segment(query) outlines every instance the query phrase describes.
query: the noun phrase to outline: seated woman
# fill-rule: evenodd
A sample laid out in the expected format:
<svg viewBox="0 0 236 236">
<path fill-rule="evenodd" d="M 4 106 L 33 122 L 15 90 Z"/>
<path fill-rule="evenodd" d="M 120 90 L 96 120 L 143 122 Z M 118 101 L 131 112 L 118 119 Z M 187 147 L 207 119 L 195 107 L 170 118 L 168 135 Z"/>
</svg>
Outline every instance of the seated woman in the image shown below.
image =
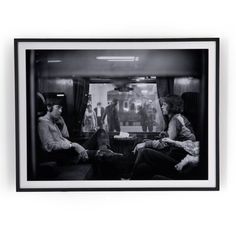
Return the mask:
<svg viewBox="0 0 236 236">
<path fill-rule="evenodd" d="M 186 141 L 195 142 L 196 138 L 191 125 L 187 118 L 181 114 L 183 111 L 183 101 L 180 96 L 172 95 L 162 99 L 162 107 L 163 115 L 167 116 L 169 121 L 166 134 L 167 138 L 162 139 L 158 140 L 148 141 L 141 143 L 136 146 L 134 150 L 135 154 L 137 151 L 137 158 L 135 162 L 133 171 L 132 175 L 132 179 L 152 179 L 153 176 L 157 174 L 165 176 L 169 178 L 177 178 L 178 174 L 178 170 L 182 169 L 181 164 L 179 168 L 178 163 L 189 154 L 183 147 L 180 143 Z"/>
</svg>

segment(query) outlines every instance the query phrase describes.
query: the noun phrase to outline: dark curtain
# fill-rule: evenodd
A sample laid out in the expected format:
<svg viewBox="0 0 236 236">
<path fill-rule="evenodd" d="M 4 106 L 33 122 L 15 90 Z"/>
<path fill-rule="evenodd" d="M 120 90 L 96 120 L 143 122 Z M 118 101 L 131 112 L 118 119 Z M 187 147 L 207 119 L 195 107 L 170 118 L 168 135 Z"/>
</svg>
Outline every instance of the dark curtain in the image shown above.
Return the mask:
<svg viewBox="0 0 236 236">
<path fill-rule="evenodd" d="M 164 97 L 168 95 L 173 95 L 174 89 L 174 78 L 166 77 L 164 78 L 157 78 L 156 80 L 157 86 L 157 90 L 158 96 L 159 98 Z"/>
<path fill-rule="evenodd" d="M 197 139 L 198 140 L 199 140 L 200 130 L 201 132 L 200 121 L 200 93 L 194 92 L 186 92 L 182 94 L 182 98 L 184 102 L 184 109 L 183 113 L 187 118 L 190 122 L 192 126 Z"/>
<path fill-rule="evenodd" d="M 164 78 L 157 78 L 156 80 L 157 88 L 157 92 L 159 100 L 160 102 L 160 98 L 165 97 L 168 95 L 172 95 L 174 92 L 174 78 L 166 77 L 162 77 Z M 165 123 L 165 130 L 167 127 L 168 121 L 168 117 L 165 115 L 163 115 L 163 116 Z M 162 105 L 163 104 L 160 104 L 160 108 Z"/>
<path fill-rule="evenodd" d="M 80 133 L 81 131 L 84 116 L 88 101 L 89 93 L 89 78 L 79 78 L 73 80 L 74 88 L 74 127 L 76 130 L 76 132 Z"/>
</svg>

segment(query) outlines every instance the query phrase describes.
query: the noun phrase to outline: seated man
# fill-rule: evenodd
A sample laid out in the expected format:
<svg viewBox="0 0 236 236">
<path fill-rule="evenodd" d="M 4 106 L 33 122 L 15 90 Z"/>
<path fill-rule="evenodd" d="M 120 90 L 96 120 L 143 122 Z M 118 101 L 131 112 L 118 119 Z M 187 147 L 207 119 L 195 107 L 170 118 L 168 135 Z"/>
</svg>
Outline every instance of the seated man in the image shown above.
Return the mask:
<svg viewBox="0 0 236 236">
<path fill-rule="evenodd" d="M 75 159 L 77 158 L 77 163 L 81 159 L 85 160 L 88 159 L 88 155 L 86 151 L 82 146 L 77 143 L 71 142 L 69 139 L 69 135 L 67 127 L 61 115 L 62 111 L 62 105 L 49 103 L 47 106 L 47 113 L 43 116 L 39 118 L 38 123 L 38 131 L 43 150 L 47 153 L 73 153 L 78 155 L 73 155 Z"/>
<path fill-rule="evenodd" d="M 74 164 L 81 162 L 90 162 L 105 166 L 109 166 L 108 170 L 109 169 L 115 171 L 113 167 L 119 164 L 120 159 L 123 155 L 119 153 L 114 153 L 110 148 L 109 137 L 104 129 L 100 129 L 89 139 L 85 145 L 86 149 L 78 143 L 72 142 L 69 139 L 69 135 L 67 127 L 61 115 L 62 111 L 62 106 L 56 102 L 47 104 L 47 114 L 39 118 L 38 124 L 38 128 L 39 136 L 42 146 L 43 150 L 48 154 L 56 154 L 55 157 L 59 162 L 62 161 L 63 163 L 68 161 L 70 164 L 71 160 Z M 103 176 L 106 173 L 102 173 Z"/>
</svg>

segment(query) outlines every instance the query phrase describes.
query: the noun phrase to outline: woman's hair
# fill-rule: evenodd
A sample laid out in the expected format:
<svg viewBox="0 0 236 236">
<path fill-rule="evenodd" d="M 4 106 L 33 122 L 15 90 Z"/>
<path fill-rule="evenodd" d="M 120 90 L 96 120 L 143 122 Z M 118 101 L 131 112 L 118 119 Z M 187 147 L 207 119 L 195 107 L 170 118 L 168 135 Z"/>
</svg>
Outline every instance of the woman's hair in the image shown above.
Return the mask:
<svg viewBox="0 0 236 236">
<path fill-rule="evenodd" d="M 183 100 L 180 96 L 176 95 L 171 95 L 161 98 L 161 102 L 164 102 L 168 104 L 168 112 L 174 114 L 182 113 L 184 108 L 184 104 Z"/>
</svg>

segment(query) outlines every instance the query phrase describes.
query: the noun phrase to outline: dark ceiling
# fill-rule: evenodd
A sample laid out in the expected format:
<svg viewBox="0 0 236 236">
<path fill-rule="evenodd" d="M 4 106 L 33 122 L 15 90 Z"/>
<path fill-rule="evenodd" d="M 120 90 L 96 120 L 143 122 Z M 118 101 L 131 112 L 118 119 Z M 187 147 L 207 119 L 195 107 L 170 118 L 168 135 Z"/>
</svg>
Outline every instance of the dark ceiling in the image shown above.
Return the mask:
<svg viewBox="0 0 236 236">
<path fill-rule="evenodd" d="M 202 69 L 203 61 L 202 63 L 203 54 L 208 52 L 205 50 L 35 50 L 35 62 L 37 75 L 42 78 L 70 78 L 83 76 L 106 77 L 145 76 L 191 76 L 200 77 Z M 126 57 L 128 56 L 136 58 L 134 61 L 115 61 L 99 60 L 96 58 L 102 56 L 109 56 Z"/>
</svg>

